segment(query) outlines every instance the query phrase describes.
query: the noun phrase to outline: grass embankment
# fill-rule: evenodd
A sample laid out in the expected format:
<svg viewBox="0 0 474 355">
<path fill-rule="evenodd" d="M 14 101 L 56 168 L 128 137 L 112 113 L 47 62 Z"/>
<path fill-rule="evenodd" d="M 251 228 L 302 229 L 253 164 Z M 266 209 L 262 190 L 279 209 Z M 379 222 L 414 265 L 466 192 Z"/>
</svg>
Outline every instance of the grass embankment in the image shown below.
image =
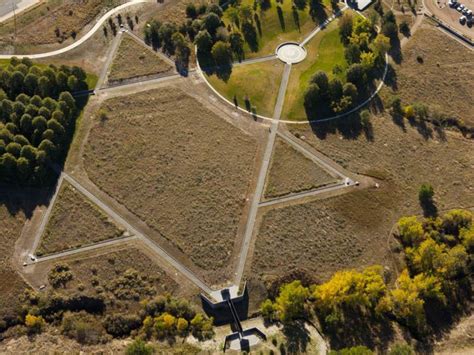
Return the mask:
<svg viewBox="0 0 474 355">
<path fill-rule="evenodd" d="M 47 226 L 44 233 L 39 247 L 37 251 L 37 255 L 44 255 L 54 253 L 87 245 L 121 236 L 123 231 L 110 221 L 103 212 L 87 200 L 68 183 L 64 183 L 60 191 Z"/>
<path fill-rule="evenodd" d="M 260 36 L 257 29 L 258 39 L 258 50 L 253 53 L 247 43 L 244 49 L 247 58 L 261 57 L 266 55 L 273 54 L 280 43 L 288 41 L 295 41 L 300 42 L 317 26 L 317 22 L 312 19 L 309 13 L 309 5 L 302 11 L 298 10 L 299 22 L 300 26 L 298 27 L 294 19 L 292 9 L 293 1 L 283 1 L 283 3 L 277 3 L 276 0 L 270 0 L 270 7 L 266 10 L 258 10 L 257 13 L 260 19 L 262 32 Z M 330 14 L 330 2 L 327 0 L 321 2 L 325 6 L 324 13 Z M 283 22 L 280 21 L 277 9 L 277 4 L 282 8 L 283 18 Z M 253 7 L 254 0 L 243 0 L 241 4 Z M 224 14 L 224 19 L 226 26 L 231 23 L 228 15 L 229 9 Z"/>
<path fill-rule="evenodd" d="M 330 175 L 323 169 L 280 138 L 277 138 L 272 158 L 270 171 L 267 177 L 265 192 L 265 197 L 272 198 L 284 195 L 291 193 L 309 190 L 329 184 L 337 180 Z"/>
<path fill-rule="evenodd" d="M 232 73 L 228 81 L 224 82 L 215 75 L 208 76 L 207 78 L 211 85 L 225 97 L 232 102 L 234 102 L 234 95 L 237 97 L 238 105 L 245 109 L 245 97 L 248 96 L 251 106 L 256 108 L 256 113 L 272 118 L 282 76 L 284 65 L 280 60 L 237 66 L 232 69 Z"/>
<path fill-rule="evenodd" d="M 343 70 L 336 76 L 342 79 L 345 77 L 345 70 L 347 67 L 347 63 L 344 57 L 344 47 L 340 39 L 337 21 L 333 21 L 323 30 L 318 33 L 306 46 L 307 56 L 304 61 L 293 66 L 288 85 L 283 112 L 283 119 L 302 121 L 307 120 L 307 118 L 304 107 L 304 95 L 310 79 L 319 70 L 326 72 L 329 78 L 334 77 L 333 70 L 337 64 Z"/>
<path fill-rule="evenodd" d="M 162 74 L 171 71 L 173 67 L 160 58 L 152 49 L 139 42 L 128 34 L 124 34 L 115 57 L 112 64 L 108 78 L 109 82 L 117 82 L 129 79 L 145 76 Z"/>
</svg>

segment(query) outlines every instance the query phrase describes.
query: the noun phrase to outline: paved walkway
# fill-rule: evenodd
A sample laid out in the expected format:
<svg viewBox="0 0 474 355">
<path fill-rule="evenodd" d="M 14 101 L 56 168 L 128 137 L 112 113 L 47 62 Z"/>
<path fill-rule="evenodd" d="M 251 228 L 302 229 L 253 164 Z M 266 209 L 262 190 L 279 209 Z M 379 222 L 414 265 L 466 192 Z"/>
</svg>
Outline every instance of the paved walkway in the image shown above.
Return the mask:
<svg viewBox="0 0 474 355">
<path fill-rule="evenodd" d="M 0 23 L 4 22 L 16 15 L 18 15 L 22 12 L 26 10 L 39 2 L 41 0 L 0 0 Z"/>
<path fill-rule="evenodd" d="M 278 129 L 279 118 L 280 118 L 291 69 L 291 65 L 287 64 L 286 63 L 282 79 L 276 104 L 274 111 L 273 120 L 269 129 L 270 132 L 263 158 L 263 160 L 258 177 L 256 190 L 255 190 L 247 221 L 242 248 L 240 253 L 238 265 L 234 283 L 239 286 L 242 280 L 248 253 L 250 246 L 255 224 L 258 209 L 264 190 L 267 173 L 269 168 L 274 145 Z"/>
</svg>

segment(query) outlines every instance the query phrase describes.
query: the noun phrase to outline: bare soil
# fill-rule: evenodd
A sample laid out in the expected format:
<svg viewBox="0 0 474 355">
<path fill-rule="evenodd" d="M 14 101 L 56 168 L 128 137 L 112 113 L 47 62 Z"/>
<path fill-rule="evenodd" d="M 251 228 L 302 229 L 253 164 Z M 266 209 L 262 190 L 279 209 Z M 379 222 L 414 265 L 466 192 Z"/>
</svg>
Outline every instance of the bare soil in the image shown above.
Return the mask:
<svg viewBox="0 0 474 355">
<path fill-rule="evenodd" d="M 216 270 L 227 265 L 236 240 L 238 227 L 244 208 L 255 161 L 257 145 L 254 139 L 205 108 L 197 101 L 177 88 L 172 86 L 123 97 L 107 100 L 101 108 L 107 112 L 107 119 L 101 122 L 97 120 L 91 130 L 84 160 L 85 168 L 91 180 L 183 252 L 198 266 L 206 270 Z"/>
<path fill-rule="evenodd" d="M 125 33 L 123 36 L 114 60 L 112 63 L 110 72 L 108 78 L 109 82 L 119 82 L 127 79 L 131 79 L 144 76 L 163 74 L 171 71 L 174 69 L 170 65 L 163 60 L 151 49 Z"/>
<path fill-rule="evenodd" d="M 52 211 L 50 219 L 43 234 L 41 242 L 37 251 L 37 255 L 44 255 L 55 253 L 88 245 L 101 241 L 118 237 L 123 235 L 123 229 L 114 224 L 105 214 L 68 183 L 64 182 Z"/>
<path fill-rule="evenodd" d="M 266 180 L 265 195 L 266 198 L 272 198 L 282 196 L 294 192 L 299 192 L 312 189 L 323 186 L 336 181 L 332 176 L 319 166 L 299 152 L 281 138 L 277 138 L 274 149 L 269 173 Z"/>
<path fill-rule="evenodd" d="M 404 104 L 411 104 L 415 102 L 419 102 L 429 105 L 432 109 L 463 120 L 468 125 L 474 125 L 474 84 L 469 78 L 474 75 L 474 63 L 472 59 L 472 51 L 437 29 L 425 20 L 423 24 L 410 39 L 403 49 L 403 59 L 400 65 L 394 65 L 396 75 L 394 79 L 395 84 L 394 90 L 385 88 L 382 93 L 386 97 L 388 92 L 393 93 L 401 97 Z"/>
</svg>

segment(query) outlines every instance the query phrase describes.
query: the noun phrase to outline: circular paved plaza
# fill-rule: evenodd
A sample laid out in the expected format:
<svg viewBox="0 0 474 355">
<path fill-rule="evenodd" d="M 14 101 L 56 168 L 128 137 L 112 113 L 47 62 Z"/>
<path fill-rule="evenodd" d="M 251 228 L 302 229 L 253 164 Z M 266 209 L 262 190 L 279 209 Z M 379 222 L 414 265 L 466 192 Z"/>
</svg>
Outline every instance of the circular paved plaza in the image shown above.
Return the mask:
<svg viewBox="0 0 474 355">
<path fill-rule="evenodd" d="M 288 64 L 295 64 L 300 62 L 304 60 L 306 56 L 306 50 L 297 43 L 283 43 L 277 48 L 276 53 L 277 57 L 282 61 Z"/>
</svg>

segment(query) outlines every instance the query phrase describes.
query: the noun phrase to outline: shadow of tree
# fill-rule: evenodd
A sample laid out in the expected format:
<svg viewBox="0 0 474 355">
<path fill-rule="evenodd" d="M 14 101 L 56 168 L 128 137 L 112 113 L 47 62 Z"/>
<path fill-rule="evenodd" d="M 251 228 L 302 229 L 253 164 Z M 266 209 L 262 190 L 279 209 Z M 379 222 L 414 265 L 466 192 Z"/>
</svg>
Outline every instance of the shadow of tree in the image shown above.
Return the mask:
<svg viewBox="0 0 474 355">
<path fill-rule="evenodd" d="M 289 354 L 302 354 L 306 353 L 307 346 L 310 342 L 310 336 L 302 321 L 299 321 L 291 324 L 284 325 L 283 332 L 287 340 L 287 347 L 286 349 Z"/>
</svg>

